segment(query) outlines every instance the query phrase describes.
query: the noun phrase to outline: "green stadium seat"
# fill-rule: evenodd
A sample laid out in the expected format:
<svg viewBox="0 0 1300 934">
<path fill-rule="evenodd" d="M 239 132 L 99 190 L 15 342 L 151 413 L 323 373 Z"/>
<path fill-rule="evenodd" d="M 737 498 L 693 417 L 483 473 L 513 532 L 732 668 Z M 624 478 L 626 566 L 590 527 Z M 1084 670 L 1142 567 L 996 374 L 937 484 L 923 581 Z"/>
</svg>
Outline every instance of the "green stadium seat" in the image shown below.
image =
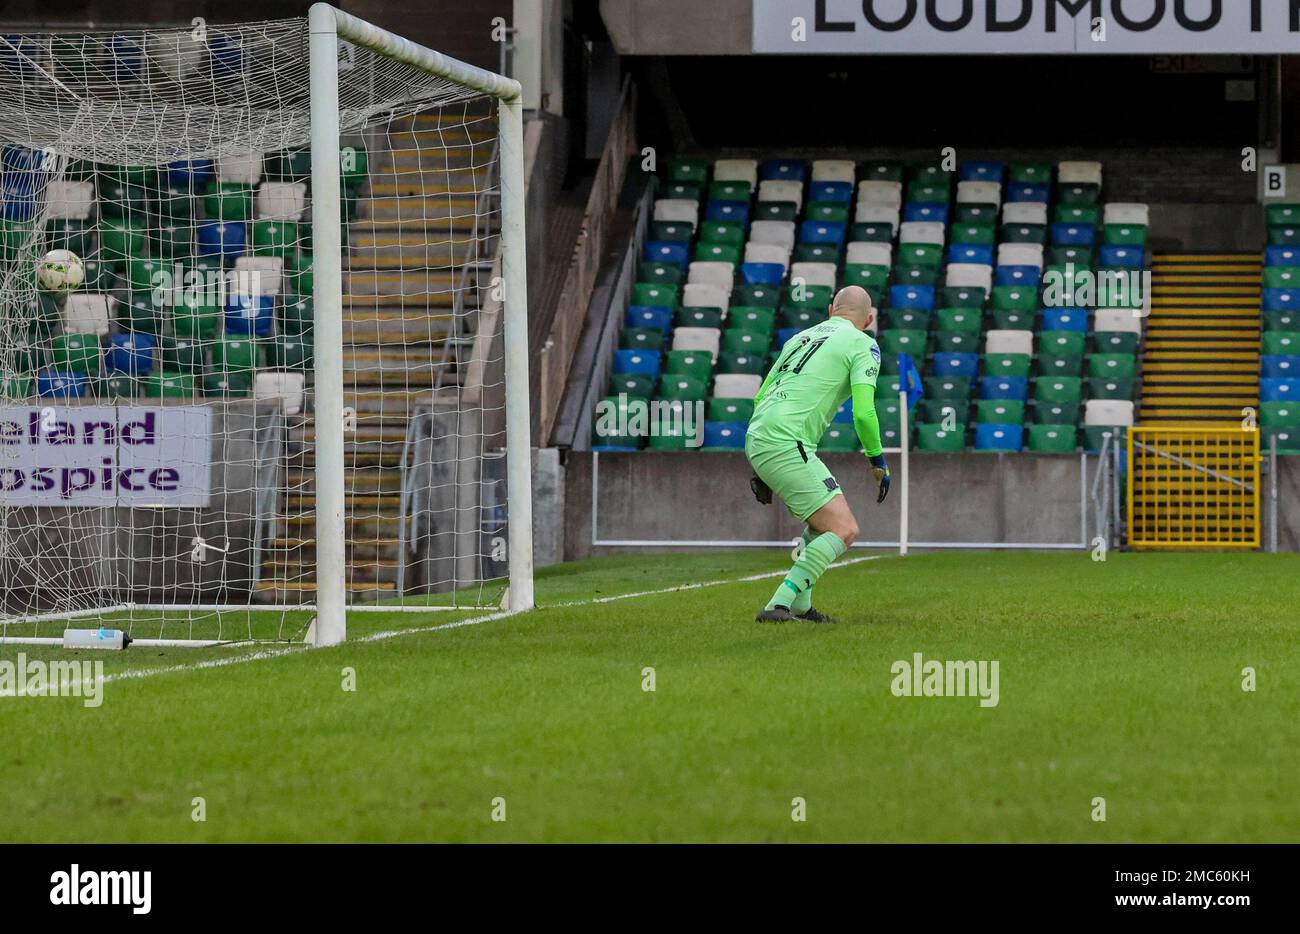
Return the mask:
<svg viewBox="0 0 1300 934">
<path fill-rule="evenodd" d="M 657 398 L 664 400 L 695 401 L 704 401 L 707 395 L 706 391 L 707 379 L 702 379 L 687 373 L 665 373 L 661 379 Z"/>
<path fill-rule="evenodd" d="M 699 236 L 700 242 L 740 246 L 744 246 L 746 238 L 744 225 L 736 222 L 726 222 L 710 221 L 704 223 L 700 229 Z"/>
<path fill-rule="evenodd" d="M 1116 444 L 1125 445 L 1127 440 L 1127 430 L 1123 427 L 1101 426 L 1085 426 L 1083 430 L 1085 451 L 1100 451 L 1103 445 L 1105 433 L 1110 433 L 1112 437 L 1111 441 L 1112 447 Z"/>
<path fill-rule="evenodd" d="M 653 394 L 657 384 L 656 378 L 643 374 L 611 374 L 608 391 L 612 395 L 624 394 L 629 396 L 650 399 Z"/>
<path fill-rule="evenodd" d="M 894 357 L 900 353 L 907 353 L 915 359 L 920 359 L 926 354 L 927 344 L 927 335 L 925 331 L 919 330 L 890 330 L 881 332 L 878 336 L 878 342 L 883 356 Z"/>
<path fill-rule="evenodd" d="M 1051 403 L 1039 402 L 1034 405 L 1034 422 L 1038 424 L 1052 424 L 1077 425 L 1079 418 L 1081 403 L 1071 403 L 1057 402 Z"/>
<path fill-rule="evenodd" d="M 1076 183 L 1058 186 L 1058 202 L 1067 205 L 1095 205 L 1099 202 L 1100 190 L 1098 185 L 1085 183 Z"/>
<path fill-rule="evenodd" d="M 1113 332 L 1099 332 L 1094 335 L 1093 342 L 1093 350 L 1098 353 L 1110 353 L 1132 355 L 1136 355 L 1138 351 L 1140 342 L 1140 335 L 1134 332 L 1120 331 Z"/>
<path fill-rule="evenodd" d="M 253 213 L 254 193 L 252 187 L 241 182 L 211 182 L 204 197 L 204 206 L 206 217 L 213 220 L 242 221 L 252 219 Z"/>
<path fill-rule="evenodd" d="M 993 309 L 991 313 L 994 328 L 1002 330 L 1028 330 L 1032 328 L 1035 322 L 1035 314 L 1031 311 Z"/>
<path fill-rule="evenodd" d="M 949 233 L 949 237 L 952 243 L 968 245 L 983 245 L 992 246 L 996 243 L 997 235 L 996 228 L 991 224 L 968 224 L 954 224 Z"/>
<path fill-rule="evenodd" d="M 992 306 L 995 311 L 1019 311 L 1032 314 L 1036 309 L 1038 301 L 1037 291 L 1033 288 L 1021 286 L 995 286 L 993 290 Z"/>
<path fill-rule="evenodd" d="M 195 296 L 187 296 L 182 303 L 174 306 L 172 312 L 172 327 L 176 336 L 185 338 L 209 340 L 215 337 L 220 327 L 222 316 L 222 310 L 215 299 L 200 298 Z"/>
<path fill-rule="evenodd" d="M 661 187 L 658 193 L 658 197 L 666 199 L 700 201 L 703 193 L 703 188 L 700 184 L 689 182 L 668 182 Z"/>
<path fill-rule="evenodd" d="M 1014 184 L 1045 184 L 1050 183 L 1052 176 L 1052 167 L 1050 163 L 1042 162 L 1014 162 L 1008 168 L 1008 177 L 1010 182 Z"/>
<path fill-rule="evenodd" d="M 672 309 L 676 308 L 679 302 L 679 289 L 673 285 L 653 283 L 638 283 L 633 286 L 631 304 L 637 306 L 652 306 Z"/>
<path fill-rule="evenodd" d="M 1077 448 L 1077 430 L 1074 424 L 1033 424 L 1028 426 L 1028 434 L 1027 449 L 1032 452 L 1047 453 L 1073 453 Z"/>
<path fill-rule="evenodd" d="M 149 212 L 149 198 L 145 189 L 136 185 L 105 179 L 99 186 L 97 203 L 102 218 L 130 219 L 144 223 Z"/>
<path fill-rule="evenodd" d="M 742 248 L 738 246 L 722 244 L 699 242 L 692 253 L 694 261 L 719 262 L 727 262 L 735 266 L 739 266 L 742 260 Z"/>
<path fill-rule="evenodd" d="M 1087 368 L 1089 377 L 1111 379 L 1130 379 L 1136 374 L 1136 357 L 1128 354 L 1115 354 L 1103 353 L 1089 355 L 1087 359 Z"/>
<path fill-rule="evenodd" d="M 708 200 L 713 201 L 743 201 L 747 202 L 751 199 L 752 191 L 748 182 L 739 180 L 728 180 L 724 181 L 715 181 L 708 186 Z"/>
<path fill-rule="evenodd" d="M 1053 219 L 1055 223 L 1078 224 L 1089 224 L 1096 225 L 1101 219 L 1100 208 L 1094 203 L 1079 204 L 1059 203 L 1054 210 Z"/>
<path fill-rule="evenodd" d="M 271 340 L 267 345 L 269 365 L 274 368 L 293 370 L 309 370 L 313 362 L 313 343 L 298 336 L 285 335 Z"/>
<path fill-rule="evenodd" d="M 1148 238 L 1147 228 L 1139 225 L 1119 224 L 1106 224 L 1104 228 L 1104 244 L 1111 245 L 1145 246 Z"/>
<path fill-rule="evenodd" d="M 664 333 L 658 329 L 644 328 L 625 328 L 620 332 L 619 349 L 639 350 L 649 352 L 662 352 L 664 343 Z"/>
<path fill-rule="evenodd" d="M 894 161 L 873 161 L 862 164 L 860 176 L 863 180 L 876 181 L 885 181 L 902 182 L 904 178 L 904 167 L 902 163 Z"/>
<path fill-rule="evenodd" d="M 937 269 L 942 265 L 944 260 L 942 247 L 933 244 L 911 243 L 900 243 L 895 258 L 896 266 L 909 267 L 921 267 Z"/>
<path fill-rule="evenodd" d="M 1300 429 L 1289 426 L 1277 426 L 1264 429 L 1261 438 L 1261 449 L 1265 451 L 1271 451 L 1275 442 L 1278 454 L 1291 455 L 1300 454 Z"/>
<path fill-rule="evenodd" d="M 1135 390 L 1135 380 L 1131 378 L 1115 378 L 1093 377 L 1088 380 L 1090 398 L 1097 399 L 1130 400 L 1134 398 Z"/>
<path fill-rule="evenodd" d="M 1266 211 L 1267 223 L 1272 226 L 1300 224 L 1300 204 L 1291 203 L 1269 205 Z"/>
<path fill-rule="evenodd" d="M 0 377 L 0 398 L 15 400 L 24 399 L 32 395 L 32 378 L 25 376 L 11 375 Z"/>
<path fill-rule="evenodd" d="M 943 332 L 979 335 L 982 330 L 982 314 L 978 309 L 945 307 L 938 310 L 936 314 L 938 329 Z"/>
<path fill-rule="evenodd" d="M 695 230 L 693 225 L 687 222 L 667 221 L 655 221 L 651 223 L 650 239 L 656 241 L 679 243 L 690 243 L 694 238 Z"/>
<path fill-rule="evenodd" d="M 954 173 L 938 165 L 929 164 L 913 165 L 911 172 L 911 179 L 920 180 L 952 186 Z"/>
<path fill-rule="evenodd" d="M 770 333 L 761 332 L 744 329 L 729 329 L 722 334 L 721 350 L 726 352 L 765 357 L 771 345 L 772 338 Z"/>
<path fill-rule="evenodd" d="M 834 290 L 831 286 L 811 285 L 799 285 L 791 284 L 788 290 L 786 297 L 787 306 L 819 311 L 824 314 L 832 301 Z"/>
<path fill-rule="evenodd" d="M 101 402 L 111 402 L 117 400 L 128 400 L 136 396 L 138 388 L 136 379 L 126 374 L 116 373 L 99 380 L 96 385 L 95 394 Z"/>
<path fill-rule="evenodd" d="M 767 359 L 766 346 L 761 351 L 752 353 L 728 350 L 721 351 L 717 369 L 717 373 L 728 374 L 741 374 L 764 375 L 767 369 Z"/>
<path fill-rule="evenodd" d="M 912 330 L 929 331 L 931 314 L 926 309 L 883 309 L 882 313 L 881 330 Z"/>
<path fill-rule="evenodd" d="M 681 306 L 674 312 L 673 321 L 673 327 L 701 327 L 722 330 L 724 315 L 721 308 L 694 306 Z"/>
<path fill-rule="evenodd" d="M 159 339 L 159 349 L 160 369 L 164 372 L 179 372 L 197 374 L 204 369 L 204 343 L 198 339 L 165 336 Z"/>
<path fill-rule="evenodd" d="M 54 370 L 69 371 L 95 376 L 101 371 L 103 352 L 99 336 L 91 333 L 57 335 L 52 342 L 51 358 Z"/>
<path fill-rule="evenodd" d="M 309 296 L 286 296 L 279 308 L 279 318 L 281 331 L 286 334 L 307 335 L 312 333 L 314 321 L 313 299 Z"/>
<path fill-rule="evenodd" d="M 881 265 L 855 264 L 845 264 L 843 279 L 844 285 L 856 285 L 865 289 L 874 296 L 882 293 L 888 283 L 890 271 L 888 267 Z"/>
<path fill-rule="evenodd" d="M 127 259 L 124 264 L 125 275 L 131 289 L 139 293 L 149 293 L 168 282 L 173 276 L 172 263 L 161 260 L 132 256 Z"/>
<path fill-rule="evenodd" d="M 1006 376 L 1029 377 L 1033 358 L 1026 354 L 986 354 L 983 358 L 983 371 L 986 376 L 1008 377 Z"/>
<path fill-rule="evenodd" d="M 260 220 L 253 223 L 252 228 L 253 247 L 252 251 L 255 255 L 277 257 L 287 260 L 296 255 L 298 248 L 298 225 L 292 222 L 269 220 Z"/>
<path fill-rule="evenodd" d="M 340 155 L 341 171 L 340 179 L 342 187 L 347 191 L 354 194 L 359 187 L 364 184 L 368 177 L 368 151 L 362 146 L 351 144 L 341 147 Z"/>
<path fill-rule="evenodd" d="M 959 424 L 955 430 L 947 430 L 939 424 L 921 423 L 917 428 L 917 449 L 923 451 L 952 452 L 960 452 L 965 450 L 965 438 L 966 430 L 964 424 Z"/>
<path fill-rule="evenodd" d="M 1261 402 L 1259 416 L 1260 425 L 1266 427 L 1277 427 L 1281 426 L 1294 427 L 1300 427 L 1300 402 L 1275 401 L 1271 402 Z"/>
<path fill-rule="evenodd" d="M 1300 245 L 1300 225 L 1288 225 L 1284 226 L 1269 226 L 1268 231 L 1268 245 L 1294 246 Z"/>
<path fill-rule="evenodd" d="M 1295 288 L 1300 287 L 1300 267 L 1288 266 L 1268 266 L 1263 269 L 1263 277 L 1262 284 L 1264 288 Z"/>
<path fill-rule="evenodd" d="M 969 378 L 964 377 L 943 377 L 925 380 L 925 393 L 930 401 L 956 401 L 964 403 L 969 399 L 971 390 Z"/>
<path fill-rule="evenodd" d="M 1036 358 L 1039 374 L 1043 376 L 1083 376 L 1083 356 L 1047 354 L 1040 353 Z"/>
<path fill-rule="evenodd" d="M 146 233 L 146 246 L 151 256 L 156 259 L 170 261 L 189 257 L 193 250 L 194 244 L 193 236 L 194 228 L 187 222 L 160 224 L 155 217 Z"/>
<path fill-rule="evenodd" d="M 838 264 L 840 260 L 840 247 L 834 244 L 816 243 L 799 243 L 794 247 L 793 262 L 821 262 Z"/>
<path fill-rule="evenodd" d="M 141 382 L 141 395 L 151 398 L 172 398 L 185 399 L 192 398 L 195 394 L 195 387 L 194 376 L 188 373 L 161 372 L 144 377 Z"/>
<path fill-rule="evenodd" d="M 951 417 L 955 424 L 965 425 L 968 419 L 970 407 L 968 400 L 964 397 L 953 399 L 923 399 L 917 407 L 914 419 L 924 423 L 931 423 L 941 425 Z"/>
<path fill-rule="evenodd" d="M 1086 337 L 1083 332 L 1075 331 L 1044 331 L 1039 333 L 1038 348 L 1040 354 L 1046 354 L 1071 357 L 1082 357 L 1085 351 Z"/>
<path fill-rule="evenodd" d="M 1093 268 L 1094 252 L 1092 248 L 1081 246 L 1051 246 L 1044 256 L 1049 268 L 1056 267 L 1063 271 L 1067 265 L 1074 265 L 1076 274 L 1081 270 Z"/>
<path fill-rule="evenodd" d="M 713 373 L 714 363 L 712 356 L 708 352 L 687 350 L 674 350 L 666 353 L 663 371 L 664 375 L 689 375 L 705 383 L 709 380 Z"/>
<path fill-rule="evenodd" d="M 692 450 L 689 441 L 684 432 L 678 431 L 674 433 L 653 433 L 647 440 L 647 449 L 659 451 L 683 451 Z"/>
<path fill-rule="evenodd" d="M 192 191 L 187 185 L 174 185 L 168 184 L 156 192 L 155 201 L 158 210 L 161 215 L 179 223 L 193 223 L 196 200 Z"/>
<path fill-rule="evenodd" d="M 136 292 L 131 294 L 126 302 L 118 307 L 117 317 L 122 326 L 129 331 L 156 335 L 162 332 L 164 324 L 164 318 L 160 307 L 155 306 L 153 292 Z"/>
<path fill-rule="evenodd" d="M 826 316 L 824 310 L 788 306 L 781 311 L 779 318 L 779 324 L 781 328 L 796 328 L 801 330 L 812 326 L 824 320 Z"/>
<path fill-rule="evenodd" d="M 257 346 L 254 341 L 244 337 L 223 337 L 211 343 L 212 367 L 222 374 L 241 372 L 250 372 L 257 366 Z"/>
<path fill-rule="evenodd" d="M 852 425 L 837 423 L 829 426 L 818 445 L 818 452 L 855 452 L 860 450 L 859 440 Z"/>
<path fill-rule="evenodd" d="M 895 267 L 894 276 L 896 284 L 902 285 L 935 287 L 937 283 L 940 271 L 938 267 L 908 265 Z"/>
<path fill-rule="evenodd" d="M 833 223 L 848 224 L 850 219 L 849 205 L 835 202 L 810 202 L 807 206 L 805 212 L 805 220 L 821 223 Z"/>
<path fill-rule="evenodd" d="M 204 376 L 202 382 L 204 395 L 209 398 L 232 399 L 249 397 L 252 391 L 253 377 L 251 371 L 233 371 L 227 372 L 210 373 Z"/>
<path fill-rule="evenodd" d="M 747 422 L 751 419 L 755 405 L 753 399 L 744 399 L 713 397 L 708 400 L 707 407 L 707 420 L 712 421 L 739 422 Z"/>
<path fill-rule="evenodd" d="M 743 331 L 771 336 L 775 329 L 775 311 L 771 308 L 759 306 L 733 306 L 728 311 L 727 320 L 728 330 Z"/>
<path fill-rule="evenodd" d="M 976 224 L 981 225 L 996 224 L 998 220 L 999 210 L 997 205 L 970 203 L 958 203 L 955 209 L 954 224 Z"/>
<path fill-rule="evenodd" d="M 105 218 L 101 221 L 100 228 L 101 258 L 111 261 L 123 261 L 130 256 L 143 256 L 146 243 L 145 230 L 143 221 Z"/>
<path fill-rule="evenodd" d="M 1050 377 L 1036 380 L 1034 384 L 1034 400 L 1040 403 L 1068 403 L 1079 404 L 1082 399 L 1082 380 L 1078 377 Z"/>
<path fill-rule="evenodd" d="M 889 243 L 893 241 L 894 233 L 892 224 L 884 223 L 859 222 L 851 225 L 848 237 L 848 242 L 866 242 Z"/>
<path fill-rule="evenodd" d="M 977 353 L 980 340 L 980 335 L 967 332 L 939 330 L 934 336 L 933 343 L 933 353 Z"/>
<path fill-rule="evenodd" d="M 951 189 L 946 179 L 932 181 L 924 179 L 916 179 L 906 185 L 906 201 L 911 202 L 934 203 L 948 203 L 951 199 Z"/>
<path fill-rule="evenodd" d="M 986 424 L 1022 424 L 1025 419 L 1025 404 L 1018 400 L 979 400 L 975 403 L 976 409 L 976 422 Z"/>
<path fill-rule="evenodd" d="M 781 294 L 780 288 L 767 285 L 745 284 L 736 287 L 733 291 L 732 302 L 732 307 L 764 307 L 774 309 L 780 304 Z"/>
<path fill-rule="evenodd" d="M 1045 225 L 1039 224 L 1016 224 L 1004 224 L 1001 229 L 1001 242 L 1006 243 L 1039 244 L 1046 244 L 1047 238 L 1047 229 Z"/>
<path fill-rule="evenodd" d="M 792 202 L 782 202 L 764 201 L 757 204 L 753 214 L 753 220 L 771 220 L 789 222 L 796 221 L 798 214 L 798 205 Z"/>
<path fill-rule="evenodd" d="M 47 219 L 44 230 L 47 249 L 67 249 L 83 257 L 88 255 L 92 252 L 95 239 L 94 227 L 91 222 L 65 218 Z"/>
<path fill-rule="evenodd" d="M 647 261 L 640 264 L 638 268 L 638 281 L 646 283 L 653 283 L 669 285 L 678 285 L 683 282 L 685 274 L 679 265 Z"/>
<path fill-rule="evenodd" d="M 988 301 L 988 294 L 986 290 L 978 287 L 958 286 L 946 286 L 940 291 L 939 303 L 941 307 L 982 309 Z"/>
<path fill-rule="evenodd" d="M 1295 355 L 1300 354 L 1300 332 L 1294 331 L 1266 331 L 1263 335 L 1263 353 L 1267 355 Z"/>
</svg>

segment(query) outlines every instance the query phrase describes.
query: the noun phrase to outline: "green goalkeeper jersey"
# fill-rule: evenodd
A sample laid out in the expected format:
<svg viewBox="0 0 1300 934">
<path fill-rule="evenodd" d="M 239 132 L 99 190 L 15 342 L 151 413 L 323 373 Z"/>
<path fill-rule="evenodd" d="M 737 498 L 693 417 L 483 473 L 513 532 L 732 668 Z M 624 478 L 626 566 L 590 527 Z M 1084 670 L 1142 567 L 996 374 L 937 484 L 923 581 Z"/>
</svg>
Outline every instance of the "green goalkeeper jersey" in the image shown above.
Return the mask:
<svg viewBox="0 0 1300 934">
<path fill-rule="evenodd" d="M 756 396 L 756 407 L 748 428 L 748 439 L 756 444 L 797 442 L 814 451 L 841 405 L 853 394 L 855 426 L 867 456 L 879 455 L 881 446 L 874 404 L 874 392 L 882 358 L 875 340 L 844 318 L 834 317 L 796 334 L 785 345 Z"/>
</svg>

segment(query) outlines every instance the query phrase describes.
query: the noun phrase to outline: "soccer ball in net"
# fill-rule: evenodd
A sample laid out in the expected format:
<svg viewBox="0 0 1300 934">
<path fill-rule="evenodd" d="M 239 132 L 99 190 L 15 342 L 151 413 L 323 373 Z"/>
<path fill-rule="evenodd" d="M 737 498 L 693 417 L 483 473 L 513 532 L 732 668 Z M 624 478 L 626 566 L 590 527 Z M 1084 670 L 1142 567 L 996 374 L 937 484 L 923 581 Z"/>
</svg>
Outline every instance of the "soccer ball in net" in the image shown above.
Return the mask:
<svg viewBox="0 0 1300 934">
<path fill-rule="evenodd" d="M 84 280 L 85 270 L 82 260 L 70 250 L 60 249 L 48 252 L 40 261 L 37 270 L 38 285 L 42 290 L 50 292 L 69 292 L 78 288 Z"/>
</svg>

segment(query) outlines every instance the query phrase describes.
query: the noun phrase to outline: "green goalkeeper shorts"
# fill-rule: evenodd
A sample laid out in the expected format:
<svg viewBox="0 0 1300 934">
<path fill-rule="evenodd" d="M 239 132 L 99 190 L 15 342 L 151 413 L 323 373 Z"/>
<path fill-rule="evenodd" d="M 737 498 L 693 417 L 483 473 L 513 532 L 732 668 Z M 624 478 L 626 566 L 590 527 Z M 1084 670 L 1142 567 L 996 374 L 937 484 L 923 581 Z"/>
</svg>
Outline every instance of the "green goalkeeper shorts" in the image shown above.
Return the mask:
<svg viewBox="0 0 1300 934">
<path fill-rule="evenodd" d="M 827 504 L 832 498 L 842 493 L 838 482 L 814 452 L 810 452 L 799 442 L 770 442 L 746 440 L 746 454 L 755 472 L 786 505 L 791 514 L 798 520 L 803 521 Z"/>
</svg>

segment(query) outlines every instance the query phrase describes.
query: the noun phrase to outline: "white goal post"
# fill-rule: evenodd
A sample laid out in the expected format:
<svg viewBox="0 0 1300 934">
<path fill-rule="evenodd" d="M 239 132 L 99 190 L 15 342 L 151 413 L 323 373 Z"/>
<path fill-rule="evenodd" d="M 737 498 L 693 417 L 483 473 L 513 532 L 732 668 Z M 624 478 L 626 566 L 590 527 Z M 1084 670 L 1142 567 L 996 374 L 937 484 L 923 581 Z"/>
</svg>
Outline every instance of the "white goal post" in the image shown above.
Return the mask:
<svg viewBox="0 0 1300 934">
<path fill-rule="evenodd" d="M 344 495 L 342 428 L 344 418 L 341 319 L 342 304 L 338 169 L 340 157 L 339 128 L 338 37 L 498 99 L 501 173 L 501 254 L 505 356 L 509 563 L 508 607 L 517 612 L 534 606 L 533 578 L 527 291 L 525 242 L 522 89 L 517 81 L 467 64 L 411 42 L 324 3 L 316 3 L 309 10 L 311 72 L 312 164 L 313 184 L 323 186 L 327 196 L 313 198 L 312 222 L 317 254 L 325 261 L 316 283 L 318 324 L 316 339 L 318 367 L 316 371 L 317 419 L 341 426 L 338 435 L 320 436 L 317 473 L 319 537 L 332 545 L 323 555 L 318 547 L 318 580 L 325 585 L 318 593 L 315 639 L 318 645 L 336 644 L 345 638 Z"/>
<path fill-rule="evenodd" d="M 301 19 L 178 28 L 0 36 L 0 510 L 0 644 L 57 644 L 67 628 L 122 629 L 138 644 L 189 646 L 303 638 L 320 647 L 344 641 L 350 612 L 409 613 L 487 607 L 523 611 L 534 607 L 523 117 L 520 82 L 428 49 L 322 2 Z M 211 292 L 191 296 L 190 273 Z M 130 450 L 145 435 L 157 450 Z"/>
</svg>

